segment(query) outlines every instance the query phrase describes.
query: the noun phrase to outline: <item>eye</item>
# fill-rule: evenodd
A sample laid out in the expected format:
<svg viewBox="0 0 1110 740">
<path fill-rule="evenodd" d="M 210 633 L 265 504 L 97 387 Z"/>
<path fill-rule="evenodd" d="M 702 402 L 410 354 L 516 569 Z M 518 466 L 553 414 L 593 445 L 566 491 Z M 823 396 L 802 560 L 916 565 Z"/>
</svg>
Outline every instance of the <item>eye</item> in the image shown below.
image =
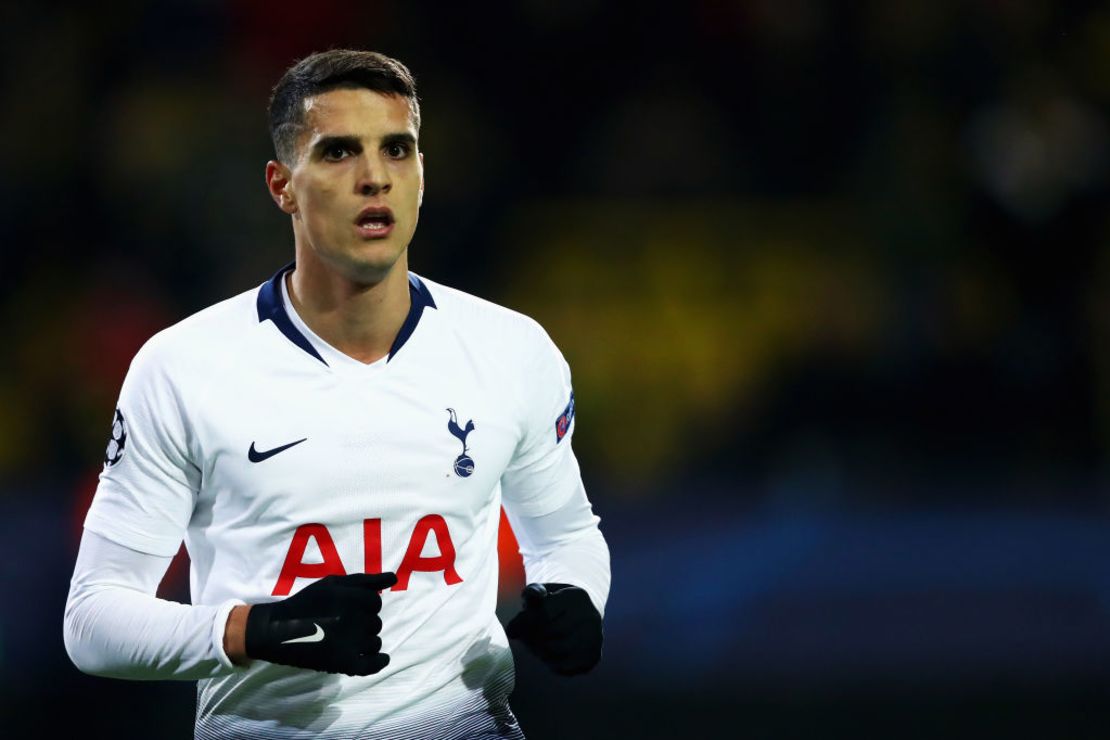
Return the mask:
<svg viewBox="0 0 1110 740">
<path fill-rule="evenodd" d="M 410 152 L 410 148 L 408 144 L 399 142 L 395 142 L 388 144 L 385 148 L 385 153 L 390 157 L 396 159 L 404 159 Z"/>
<path fill-rule="evenodd" d="M 341 145 L 329 145 L 323 152 L 323 158 L 327 161 L 339 161 L 345 158 L 350 154 L 350 150 L 346 147 Z"/>
</svg>

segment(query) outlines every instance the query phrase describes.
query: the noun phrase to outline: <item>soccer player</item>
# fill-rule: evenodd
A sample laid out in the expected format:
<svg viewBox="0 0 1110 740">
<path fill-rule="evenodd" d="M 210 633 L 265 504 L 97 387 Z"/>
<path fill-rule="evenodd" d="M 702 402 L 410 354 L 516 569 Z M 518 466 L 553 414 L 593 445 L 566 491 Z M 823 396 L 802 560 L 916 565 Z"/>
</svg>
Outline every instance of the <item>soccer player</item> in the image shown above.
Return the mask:
<svg viewBox="0 0 1110 740">
<path fill-rule="evenodd" d="M 334 50 L 309 56 L 290 68 L 274 88 L 269 113 L 276 158 L 265 165 L 268 192 L 292 224 L 296 259 L 259 287 L 208 308 L 155 335 L 135 356 L 122 388 L 98 489 L 88 512 L 65 613 L 64 636 L 70 658 L 83 672 L 119 678 L 198 680 L 197 738 L 523 738 L 507 702 L 515 677 L 506 632 L 561 675 L 587 672 L 600 660 L 604 609 L 609 587 L 609 555 L 571 450 L 575 406 L 568 365 L 541 327 L 527 317 L 408 272 L 407 249 L 415 230 L 424 188 L 419 105 L 412 76 L 402 63 L 373 52 Z M 498 524 L 502 504 L 520 543 L 528 582 L 522 611 L 503 629 L 495 616 Z M 183 539 L 190 555 L 192 606 L 159 600 L 155 590 Z"/>
</svg>

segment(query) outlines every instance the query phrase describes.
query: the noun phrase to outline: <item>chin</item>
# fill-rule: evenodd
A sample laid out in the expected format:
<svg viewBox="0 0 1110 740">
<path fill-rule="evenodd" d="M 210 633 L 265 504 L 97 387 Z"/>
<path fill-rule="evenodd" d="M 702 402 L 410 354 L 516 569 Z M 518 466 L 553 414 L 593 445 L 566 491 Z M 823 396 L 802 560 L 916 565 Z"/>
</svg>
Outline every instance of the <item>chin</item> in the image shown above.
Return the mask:
<svg viewBox="0 0 1110 740">
<path fill-rule="evenodd" d="M 358 254 L 346 256 L 341 260 L 342 264 L 338 266 L 343 274 L 353 282 L 364 284 L 376 284 L 385 279 L 400 262 L 403 252 L 399 254 L 392 250 L 388 250 L 388 254 L 373 250 L 378 253 L 368 253 L 361 250 Z"/>
</svg>

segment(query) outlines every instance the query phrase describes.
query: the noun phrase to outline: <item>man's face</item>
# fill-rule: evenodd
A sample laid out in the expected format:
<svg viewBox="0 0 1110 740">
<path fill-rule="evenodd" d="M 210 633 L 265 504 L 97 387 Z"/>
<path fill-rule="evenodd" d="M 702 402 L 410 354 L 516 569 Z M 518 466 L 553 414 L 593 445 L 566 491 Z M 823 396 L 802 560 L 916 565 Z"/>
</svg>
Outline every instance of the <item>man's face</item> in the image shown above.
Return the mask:
<svg viewBox="0 0 1110 740">
<path fill-rule="evenodd" d="M 294 230 L 302 247 L 301 260 L 316 258 L 351 281 L 369 284 L 381 281 L 405 254 L 416 228 L 423 187 L 423 164 L 407 98 L 397 95 L 385 95 L 365 89 L 336 89 L 305 99 L 305 129 L 298 140 L 297 158 L 290 169 L 273 162 L 266 168 L 271 190 L 282 209 L 294 216 Z"/>
</svg>

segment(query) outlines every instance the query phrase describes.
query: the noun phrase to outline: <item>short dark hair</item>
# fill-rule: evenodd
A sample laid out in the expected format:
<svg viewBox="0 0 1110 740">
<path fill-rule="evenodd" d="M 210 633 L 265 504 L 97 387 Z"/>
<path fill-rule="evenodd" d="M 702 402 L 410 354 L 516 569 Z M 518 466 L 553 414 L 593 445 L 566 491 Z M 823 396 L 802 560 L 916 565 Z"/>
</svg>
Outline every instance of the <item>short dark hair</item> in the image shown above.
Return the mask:
<svg viewBox="0 0 1110 740">
<path fill-rule="evenodd" d="M 405 65 L 399 61 L 377 52 L 345 49 L 334 49 L 312 54 L 300 60 L 288 69 L 273 89 L 268 108 L 269 127 L 277 159 L 290 166 L 295 158 L 297 140 L 304 128 L 304 99 L 330 90 L 363 88 L 388 95 L 399 95 L 408 99 L 414 126 L 419 131 L 420 113 L 414 78 Z"/>
</svg>

